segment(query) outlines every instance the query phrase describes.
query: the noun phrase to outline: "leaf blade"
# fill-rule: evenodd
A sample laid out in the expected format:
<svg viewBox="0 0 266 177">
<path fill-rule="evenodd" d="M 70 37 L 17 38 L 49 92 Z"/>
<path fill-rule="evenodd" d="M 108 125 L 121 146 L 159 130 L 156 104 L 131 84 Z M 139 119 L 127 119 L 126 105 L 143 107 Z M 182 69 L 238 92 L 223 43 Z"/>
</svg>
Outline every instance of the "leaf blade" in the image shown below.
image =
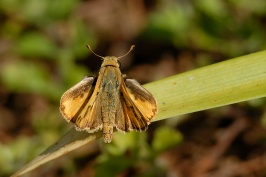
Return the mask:
<svg viewBox="0 0 266 177">
<path fill-rule="evenodd" d="M 14 174 L 13 173 L 12 177 L 19 176 L 28 172 L 49 161 L 61 156 L 90 142 L 102 136 L 102 132 L 98 132 L 89 134 L 87 132 L 83 131 L 77 131 L 73 128 L 64 135 L 54 144 L 47 149 L 37 157 L 27 164 Z"/>
<path fill-rule="evenodd" d="M 189 113 L 231 104 L 266 96 L 266 51 L 260 52 L 240 57 L 215 64 L 166 78 L 146 85 L 146 87 L 154 96 L 157 99 L 159 110 L 154 120 L 155 121 L 161 120 L 170 117 Z"/>
</svg>

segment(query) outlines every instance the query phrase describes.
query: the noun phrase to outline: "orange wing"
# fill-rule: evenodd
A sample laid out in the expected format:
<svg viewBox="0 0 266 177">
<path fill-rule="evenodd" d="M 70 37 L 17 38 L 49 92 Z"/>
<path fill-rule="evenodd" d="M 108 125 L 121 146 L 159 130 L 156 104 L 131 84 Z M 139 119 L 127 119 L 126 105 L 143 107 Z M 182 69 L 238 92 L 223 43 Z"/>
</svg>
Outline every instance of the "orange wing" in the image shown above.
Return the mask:
<svg viewBox="0 0 266 177">
<path fill-rule="evenodd" d="M 126 79 L 126 81 L 121 83 L 121 103 L 118 107 L 115 124 L 117 129 L 124 132 L 133 131 L 131 130 L 141 131 L 146 130 L 151 120 L 155 115 L 157 112 L 157 106 L 156 101 L 152 95 L 135 80 L 133 79 Z"/>
<path fill-rule="evenodd" d="M 99 102 L 96 98 L 96 94 L 95 96 L 92 96 L 95 88 L 94 85 L 96 79 L 93 77 L 86 77 L 81 81 L 65 92 L 62 96 L 60 102 L 60 111 L 64 118 L 69 122 L 70 122 L 74 123 L 76 128 L 79 130 L 85 130 L 89 132 L 93 132 L 102 129 L 102 125 L 101 112 L 99 108 Z"/>
</svg>

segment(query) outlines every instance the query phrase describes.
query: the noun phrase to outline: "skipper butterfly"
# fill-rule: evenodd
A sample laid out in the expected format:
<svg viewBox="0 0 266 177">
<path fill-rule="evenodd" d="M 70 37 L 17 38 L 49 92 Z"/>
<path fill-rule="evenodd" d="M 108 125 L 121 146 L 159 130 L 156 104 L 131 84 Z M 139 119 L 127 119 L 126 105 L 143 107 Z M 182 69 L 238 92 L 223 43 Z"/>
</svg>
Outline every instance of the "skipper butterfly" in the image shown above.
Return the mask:
<svg viewBox="0 0 266 177">
<path fill-rule="evenodd" d="M 72 122 L 75 126 L 77 130 L 84 130 L 90 133 L 101 130 L 103 133 L 103 138 L 105 143 L 110 143 L 112 139 L 113 130 L 114 126 L 118 131 L 124 132 L 134 131 L 145 131 L 150 123 L 150 122 L 157 112 L 157 106 L 156 101 L 152 94 L 140 85 L 136 80 L 127 78 L 127 76 L 121 73 L 119 59 L 127 55 L 134 47 L 133 45 L 126 54 L 120 57 L 109 56 L 103 57 L 96 54 L 92 51 L 89 45 L 86 46 L 98 57 L 102 58 L 103 62 L 102 62 L 98 77 L 86 77 L 63 94 L 60 101 L 60 111 L 67 122 Z"/>
</svg>

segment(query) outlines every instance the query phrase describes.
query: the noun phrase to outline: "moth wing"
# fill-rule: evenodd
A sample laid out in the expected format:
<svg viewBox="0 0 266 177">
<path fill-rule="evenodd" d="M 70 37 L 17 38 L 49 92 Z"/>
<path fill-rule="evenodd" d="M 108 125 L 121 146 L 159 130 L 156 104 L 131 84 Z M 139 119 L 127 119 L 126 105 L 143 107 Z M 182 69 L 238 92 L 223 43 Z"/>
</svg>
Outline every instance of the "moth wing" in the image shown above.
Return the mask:
<svg viewBox="0 0 266 177">
<path fill-rule="evenodd" d="M 126 79 L 125 82 L 126 88 L 128 95 L 131 99 L 132 102 L 134 106 L 134 108 L 136 108 L 147 121 L 148 122 L 152 121 L 151 120 L 156 114 L 158 110 L 157 109 L 157 104 L 155 99 L 151 93 L 139 84 L 136 80 L 132 79 Z"/>
<path fill-rule="evenodd" d="M 94 96 L 90 98 L 90 99 L 84 106 L 79 113 L 75 115 L 71 122 L 74 123 L 77 130 L 85 130 L 90 133 L 97 131 L 100 129 L 102 129 L 103 124 L 102 119 L 100 102 L 98 98 L 97 100 L 97 96 Z"/>
<path fill-rule="evenodd" d="M 124 97 L 121 97 L 120 99 L 120 103 L 119 101 L 116 114 L 115 123 L 116 129 L 122 132 L 128 132 L 132 130 L 134 130 L 132 123 L 130 119 L 130 116 L 132 116 L 133 109 L 132 111 L 130 108 L 128 108 L 124 99 Z M 134 117 L 134 114 L 133 115 Z"/>
<path fill-rule="evenodd" d="M 101 118 L 97 120 L 98 116 L 91 116 L 98 113 L 97 109 L 98 103 L 98 101 L 96 101 L 97 96 L 92 96 L 94 89 L 95 89 L 94 84 L 96 78 L 92 77 L 87 77 L 72 87 L 63 94 L 60 101 L 60 105 L 59 109 L 61 113 L 66 120 L 67 122 L 71 122 L 75 124 L 75 127 L 79 130 L 86 130 L 90 132 L 93 132 L 101 128 L 102 125 Z"/>
<path fill-rule="evenodd" d="M 88 98 L 90 98 L 92 93 L 94 89 L 93 83 L 95 78 L 91 77 L 85 77 L 85 78 L 75 85 L 65 92 L 62 96 L 60 101 L 60 105 L 59 109 L 61 113 L 68 123 L 69 122 L 70 122 L 73 117 L 79 112 L 80 112 L 82 107 L 83 107 L 84 103 L 88 102 Z"/>
<path fill-rule="evenodd" d="M 136 80 L 132 79 L 126 79 L 125 82 L 121 82 L 121 105 L 123 112 L 118 110 L 116 120 L 116 128 L 121 131 L 125 131 L 125 132 L 133 130 L 141 131 L 146 130 L 151 120 L 155 115 L 157 112 L 157 106 L 156 101 L 150 92 L 149 92 L 139 84 Z"/>
</svg>

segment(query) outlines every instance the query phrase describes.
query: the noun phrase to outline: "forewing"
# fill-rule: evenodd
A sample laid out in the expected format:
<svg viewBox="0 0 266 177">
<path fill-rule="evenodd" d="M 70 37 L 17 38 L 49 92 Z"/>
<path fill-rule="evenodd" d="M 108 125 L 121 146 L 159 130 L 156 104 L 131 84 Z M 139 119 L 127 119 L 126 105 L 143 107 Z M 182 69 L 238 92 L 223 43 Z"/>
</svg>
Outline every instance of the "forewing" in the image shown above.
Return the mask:
<svg viewBox="0 0 266 177">
<path fill-rule="evenodd" d="M 98 116 L 92 116 L 95 114 L 99 114 L 99 111 L 97 110 L 98 102 L 96 98 L 98 97 L 96 95 L 92 96 L 95 88 L 94 87 L 95 79 L 97 78 L 90 77 L 86 77 L 81 81 L 65 92 L 62 96 L 60 102 L 60 111 L 64 118 L 69 122 L 70 122 L 74 123 L 77 129 L 80 130 L 87 130 L 88 132 L 92 132 L 97 130 L 101 128 L 102 124 L 101 122 L 101 118 L 97 120 Z"/>
<path fill-rule="evenodd" d="M 148 122 L 156 115 L 157 111 L 157 104 L 155 99 L 152 94 L 139 84 L 136 80 L 132 79 L 126 79 L 125 82 L 126 85 L 126 89 L 128 94 L 135 106 L 134 107 L 138 109 L 142 115 Z"/>
<path fill-rule="evenodd" d="M 146 130 L 148 125 L 149 125 L 151 120 L 155 115 L 157 112 L 157 106 L 156 101 L 152 95 L 135 80 L 133 79 L 126 79 L 125 82 L 122 82 L 121 87 L 121 105 L 123 112 L 123 116 L 121 116 L 121 115 L 116 117 L 116 128 L 122 131 L 128 131 L 135 130 L 139 131 Z"/>
<path fill-rule="evenodd" d="M 60 101 L 60 111 L 64 118 L 69 122 L 70 122 L 73 117 L 80 111 L 84 104 L 85 103 L 87 102 L 91 95 L 94 89 L 93 83 L 95 78 L 91 77 L 87 77 L 72 87 L 63 94 Z"/>
</svg>

